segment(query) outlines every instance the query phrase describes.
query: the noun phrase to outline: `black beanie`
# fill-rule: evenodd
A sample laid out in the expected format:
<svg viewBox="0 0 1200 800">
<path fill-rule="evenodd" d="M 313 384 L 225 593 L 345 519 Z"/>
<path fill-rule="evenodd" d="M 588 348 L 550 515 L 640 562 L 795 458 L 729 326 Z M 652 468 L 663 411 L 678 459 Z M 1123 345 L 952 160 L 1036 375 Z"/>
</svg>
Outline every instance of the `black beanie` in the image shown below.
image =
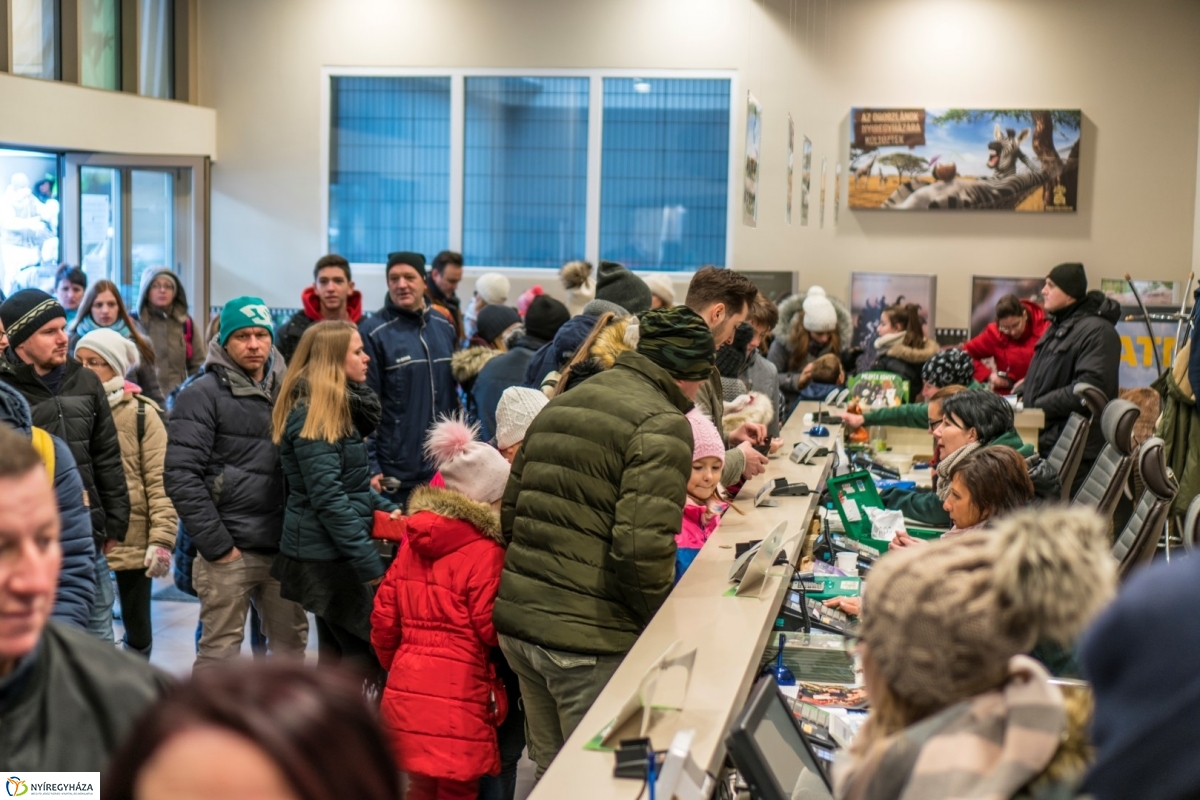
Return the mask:
<svg viewBox="0 0 1200 800">
<path fill-rule="evenodd" d="M 621 307 L 636 317 L 651 309 L 652 295 L 649 286 L 639 277 L 618 263 L 601 260 L 597 273 L 595 299 L 608 301 Z"/>
<path fill-rule="evenodd" d="M 46 324 L 59 317 L 66 318 L 65 310 L 56 299 L 44 291 L 30 288 L 15 293 L 0 305 L 0 321 L 2 321 L 9 340 L 9 347 L 16 348 Z"/>
<path fill-rule="evenodd" d="M 427 280 L 426 267 L 426 261 L 424 255 L 419 253 L 406 251 L 389 252 L 387 259 L 387 265 L 385 271 L 385 276 L 392 266 L 399 264 L 408 264 L 417 270 L 423 280 Z"/>
<path fill-rule="evenodd" d="M 1080 263 L 1073 263 L 1069 262 L 1060 264 L 1052 269 L 1048 276 L 1051 281 L 1068 295 L 1077 300 L 1085 298 L 1088 292 L 1088 282 L 1084 266 Z"/>
<path fill-rule="evenodd" d="M 545 295 L 539 295 L 530 303 L 525 316 L 525 328 L 527 333 L 534 338 L 547 342 L 552 341 L 559 328 L 570 318 L 570 312 L 564 304 L 552 297 Z"/>
<path fill-rule="evenodd" d="M 516 309 L 511 307 L 495 304 L 489 304 L 479 312 L 476 329 L 478 336 L 486 341 L 491 343 L 513 325 L 519 324 L 521 319 Z"/>
</svg>

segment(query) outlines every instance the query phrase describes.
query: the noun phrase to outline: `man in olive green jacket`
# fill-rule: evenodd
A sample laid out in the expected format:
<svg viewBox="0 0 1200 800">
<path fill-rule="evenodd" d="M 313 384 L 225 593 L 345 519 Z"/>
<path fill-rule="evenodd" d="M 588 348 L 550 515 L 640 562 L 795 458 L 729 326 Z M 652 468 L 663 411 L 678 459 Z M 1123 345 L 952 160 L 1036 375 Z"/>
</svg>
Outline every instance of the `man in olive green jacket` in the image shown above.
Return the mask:
<svg viewBox="0 0 1200 800">
<path fill-rule="evenodd" d="M 641 318 L 638 351 L 620 354 L 613 368 L 590 378 L 552 400 L 533 421 L 515 460 L 501 510 L 502 529 L 509 544 L 493 617 L 503 653 L 518 676 L 527 719 L 529 749 L 540 777 L 666 598 L 673 584 L 676 534 L 680 531 L 694 444 L 685 414 L 714 363 L 713 337 L 701 316 L 685 307 L 646 312 Z"/>
</svg>

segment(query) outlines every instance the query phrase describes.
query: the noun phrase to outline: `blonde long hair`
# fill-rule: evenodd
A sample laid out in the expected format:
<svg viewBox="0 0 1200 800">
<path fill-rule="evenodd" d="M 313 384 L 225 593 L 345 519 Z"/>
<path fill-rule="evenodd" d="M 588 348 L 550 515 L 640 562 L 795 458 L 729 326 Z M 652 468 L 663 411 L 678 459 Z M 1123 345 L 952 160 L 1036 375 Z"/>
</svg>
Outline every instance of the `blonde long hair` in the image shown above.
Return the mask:
<svg viewBox="0 0 1200 800">
<path fill-rule="evenodd" d="M 284 378 L 279 397 L 272 414 L 274 443 L 279 444 L 282 440 L 290 413 L 299 404 L 308 403 L 308 414 L 300 434 L 303 438 L 336 443 L 354 429 L 346 393 L 347 385 L 345 362 L 356 327 L 347 321 L 323 321 L 310 326 L 301 339 Z"/>
</svg>

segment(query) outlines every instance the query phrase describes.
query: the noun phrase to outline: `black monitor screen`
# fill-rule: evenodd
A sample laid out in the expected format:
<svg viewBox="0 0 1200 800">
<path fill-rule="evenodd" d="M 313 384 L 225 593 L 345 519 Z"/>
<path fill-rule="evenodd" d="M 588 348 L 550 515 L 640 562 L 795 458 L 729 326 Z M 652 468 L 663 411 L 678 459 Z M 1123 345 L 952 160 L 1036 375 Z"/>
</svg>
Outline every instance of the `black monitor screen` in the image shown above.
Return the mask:
<svg viewBox="0 0 1200 800">
<path fill-rule="evenodd" d="M 754 797 L 760 800 L 793 800 L 797 798 L 831 798 L 828 791 L 833 752 L 807 740 L 771 676 L 763 676 L 756 685 L 744 710 L 735 722 L 729 740 L 731 755 L 750 787 Z"/>
</svg>

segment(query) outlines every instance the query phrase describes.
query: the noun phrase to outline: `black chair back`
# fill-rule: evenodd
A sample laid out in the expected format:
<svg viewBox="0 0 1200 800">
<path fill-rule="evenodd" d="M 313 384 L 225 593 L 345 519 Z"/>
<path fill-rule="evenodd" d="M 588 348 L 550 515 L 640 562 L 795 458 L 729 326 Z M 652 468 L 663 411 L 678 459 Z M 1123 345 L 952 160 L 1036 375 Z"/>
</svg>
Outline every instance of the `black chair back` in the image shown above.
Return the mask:
<svg viewBox="0 0 1200 800">
<path fill-rule="evenodd" d="M 1055 472 L 1061 484 L 1061 499 L 1065 502 L 1070 501 L 1070 490 L 1083 457 L 1091 424 L 1089 419 L 1078 413 L 1072 413 L 1065 424 L 1062 432 L 1045 461 Z"/>
<path fill-rule="evenodd" d="M 1111 520 L 1117 503 L 1127 483 L 1133 464 L 1133 430 L 1141 411 L 1138 406 L 1126 400 L 1116 399 L 1107 404 L 1101 418 L 1101 425 L 1106 443 L 1083 484 L 1073 499 L 1073 503 L 1093 508 L 1102 516 Z"/>
<path fill-rule="evenodd" d="M 1144 442 L 1138 453 L 1138 466 L 1145 488 L 1138 501 L 1133 514 L 1113 546 L 1113 555 L 1119 561 L 1118 574 L 1123 579 L 1138 566 L 1151 560 L 1160 541 L 1170 506 L 1178 491 L 1178 484 L 1166 461 L 1163 439 L 1153 437 Z"/>
</svg>

